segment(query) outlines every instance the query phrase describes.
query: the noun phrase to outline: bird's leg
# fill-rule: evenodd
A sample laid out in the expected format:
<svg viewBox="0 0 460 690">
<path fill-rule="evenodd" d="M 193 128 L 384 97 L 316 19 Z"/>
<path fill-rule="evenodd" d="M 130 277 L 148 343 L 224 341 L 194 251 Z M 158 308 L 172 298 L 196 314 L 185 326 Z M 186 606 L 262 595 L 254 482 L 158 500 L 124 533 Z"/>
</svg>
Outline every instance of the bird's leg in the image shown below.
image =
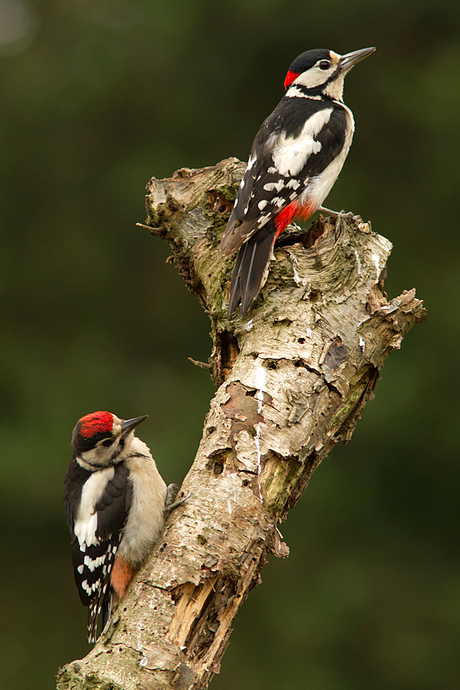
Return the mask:
<svg viewBox="0 0 460 690">
<path fill-rule="evenodd" d="M 169 515 L 171 511 L 183 504 L 190 496 L 192 494 L 189 494 L 181 499 L 175 501 L 175 493 L 178 488 L 176 484 L 173 483 L 168 485 L 166 492 L 164 514 L 166 518 Z"/>
<path fill-rule="evenodd" d="M 335 218 L 335 241 L 338 241 L 345 218 L 355 215 L 351 212 L 346 212 L 343 210 L 337 212 L 322 206 L 318 210 L 328 213 L 331 216 Z"/>
<path fill-rule="evenodd" d="M 339 214 L 344 212 L 342 211 L 338 212 L 327 208 L 323 206 L 320 206 L 318 210 L 322 212 L 326 212 L 327 213 L 330 215 L 334 216 L 341 215 Z"/>
</svg>

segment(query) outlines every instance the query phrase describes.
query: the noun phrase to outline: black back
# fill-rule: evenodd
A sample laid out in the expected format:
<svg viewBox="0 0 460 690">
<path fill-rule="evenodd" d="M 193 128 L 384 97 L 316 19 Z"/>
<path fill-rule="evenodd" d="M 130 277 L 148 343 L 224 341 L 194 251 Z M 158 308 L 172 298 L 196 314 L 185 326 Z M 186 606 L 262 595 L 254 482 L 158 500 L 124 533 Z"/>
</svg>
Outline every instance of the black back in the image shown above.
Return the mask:
<svg viewBox="0 0 460 690">
<path fill-rule="evenodd" d="M 82 603 L 89 607 L 88 618 L 88 639 L 94 642 L 98 617 L 103 610 L 107 619 L 111 596 L 110 578 L 117 550 L 121 540 L 123 528 L 127 519 L 132 500 L 132 483 L 128 480 L 129 469 L 120 463 L 114 466 L 114 476 L 107 484 L 95 508 L 97 516 L 96 541 L 92 544 L 80 544 L 74 533 L 74 526 L 83 487 L 92 473 L 82 468 L 74 458 L 69 465 L 64 482 L 64 502 L 67 519 L 72 536 L 74 576 Z"/>
</svg>

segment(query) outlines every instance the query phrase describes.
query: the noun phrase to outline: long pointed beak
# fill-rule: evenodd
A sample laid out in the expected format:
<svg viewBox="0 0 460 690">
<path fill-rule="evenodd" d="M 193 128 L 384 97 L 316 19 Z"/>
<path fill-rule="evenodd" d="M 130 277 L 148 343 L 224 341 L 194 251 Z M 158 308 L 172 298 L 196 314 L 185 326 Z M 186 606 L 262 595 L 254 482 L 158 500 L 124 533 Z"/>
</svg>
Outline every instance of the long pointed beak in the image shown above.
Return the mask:
<svg viewBox="0 0 460 690">
<path fill-rule="evenodd" d="M 145 415 L 138 417 L 127 420 L 123 420 L 121 425 L 122 433 L 122 437 L 124 437 L 139 424 L 143 421 L 148 418 L 148 415 Z"/>
<path fill-rule="evenodd" d="M 357 50 L 341 56 L 339 63 L 340 70 L 346 72 L 352 68 L 356 64 L 374 52 L 376 50 L 375 46 L 363 49 Z"/>
</svg>

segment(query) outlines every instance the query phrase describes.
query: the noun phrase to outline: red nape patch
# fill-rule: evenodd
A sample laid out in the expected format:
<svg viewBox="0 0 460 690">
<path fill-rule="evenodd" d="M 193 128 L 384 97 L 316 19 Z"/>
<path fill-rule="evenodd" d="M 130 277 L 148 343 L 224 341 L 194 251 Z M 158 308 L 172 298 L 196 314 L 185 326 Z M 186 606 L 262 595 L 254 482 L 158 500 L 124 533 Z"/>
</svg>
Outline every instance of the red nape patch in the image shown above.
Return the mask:
<svg viewBox="0 0 460 690">
<path fill-rule="evenodd" d="M 107 432 L 112 433 L 113 425 L 113 416 L 111 413 L 104 411 L 97 411 L 99 412 L 92 413 L 85 416 L 80 419 L 80 435 L 87 438 L 90 438 L 99 433 L 105 433 Z"/>
<path fill-rule="evenodd" d="M 313 214 L 316 210 L 315 205 L 311 202 L 309 202 L 305 205 L 301 205 L 296 201 L 292 202 L 279 213 L 275 220 L 276 230 L 275 241 L 278 237 L 292 221 L 296 217 L 305 220 Z"/>
<path fill-rule="evenodd" d="M 295 73 L 291 71 L 288 71 L 285 79 L 284 84 L 285 89 L 287 89 L 292 83 L 300 74 L 301 73 Z"/>
</svg>

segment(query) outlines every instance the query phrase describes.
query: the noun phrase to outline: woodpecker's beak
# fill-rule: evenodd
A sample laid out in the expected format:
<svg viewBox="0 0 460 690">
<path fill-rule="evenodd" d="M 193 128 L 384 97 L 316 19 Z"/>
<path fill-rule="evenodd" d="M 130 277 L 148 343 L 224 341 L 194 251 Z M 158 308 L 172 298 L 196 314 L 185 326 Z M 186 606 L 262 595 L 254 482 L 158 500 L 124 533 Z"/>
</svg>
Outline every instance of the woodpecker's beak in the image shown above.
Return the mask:
<svg viewBox="0 0 460 690">
<path fill-rule="evenodd" d="M 127 420 L 123 420 L 121 424 L 122 433 L 121 435 L 122 439 L 124 437 L 139 424 L 143 421 L 148 418 L 148 415 L 145 415 Z"/>
<path fill-rule="evenodd" d="M 339 63 L 339 67 L 342 72 L 346 72 L 350 70 L 354 65 L 361 61 L 375 51 L 376 49 L 375 47 L 371 47 L 351 52 L 340 57 Z"/>
</svg>

